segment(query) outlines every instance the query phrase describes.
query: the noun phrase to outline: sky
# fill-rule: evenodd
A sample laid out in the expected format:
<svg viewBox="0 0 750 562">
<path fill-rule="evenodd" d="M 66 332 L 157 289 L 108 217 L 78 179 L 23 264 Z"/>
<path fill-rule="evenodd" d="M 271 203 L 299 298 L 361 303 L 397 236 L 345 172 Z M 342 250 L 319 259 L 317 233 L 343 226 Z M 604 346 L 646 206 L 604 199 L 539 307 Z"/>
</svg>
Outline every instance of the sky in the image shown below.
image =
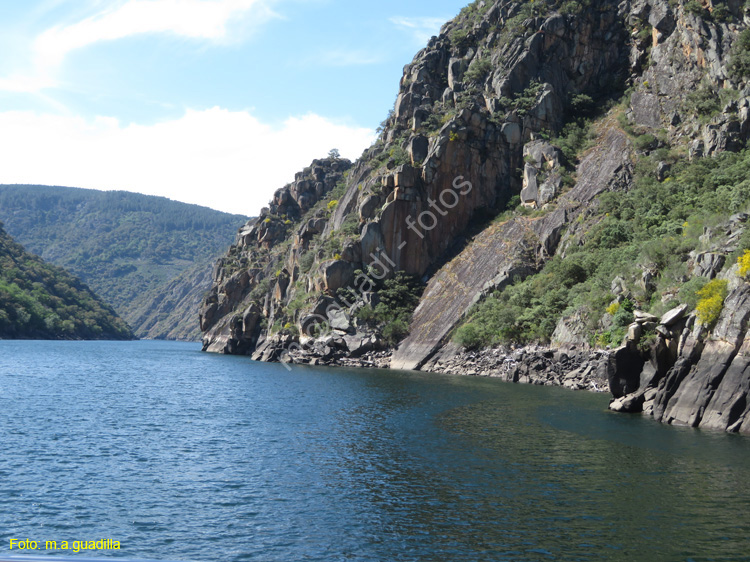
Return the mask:
<svg viewBox="0 0 750 562">
<path fill-rule="evenodd" d="M 469 0 L 0 0 L 0 165 L 0 182 L 124 190 L 161 196 L 237 214 L 256 215 L 276 190 L 293 180 L 295 173 L 335 148 L 354 161 L 375 139 L 375 130 L 393 106 L 403 68 L 448 19 L 454 17 Z"/>
</svg>

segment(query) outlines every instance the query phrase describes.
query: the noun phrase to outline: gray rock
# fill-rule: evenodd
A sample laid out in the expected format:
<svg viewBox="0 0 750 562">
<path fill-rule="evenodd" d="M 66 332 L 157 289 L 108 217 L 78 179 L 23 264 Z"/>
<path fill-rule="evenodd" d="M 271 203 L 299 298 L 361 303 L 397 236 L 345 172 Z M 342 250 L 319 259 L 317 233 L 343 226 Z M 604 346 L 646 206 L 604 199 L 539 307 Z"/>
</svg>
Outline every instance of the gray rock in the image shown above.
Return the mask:
<svg viewBox="0 0 750 562">
<path fill-rule="evenodd" d="M 608 370 L 609 388 L 612 395 L 616 398 L 620 398 L 626 395 L 637 391 L 640 385 L 640 375 L 644 365 L 644 361 L 634 344 L 629 344 L 618 349 L 609 357 Z"/>
<path fill-rule="evenodd" d="M 360 220 L 364 221 L 369 220 L 374 218 L 377 211 L 381 205 L 381 198 L 374 195 L 370 195 L 365 198 L 359 206 L 359 210 Z"/>
<path fill-rule="evenodd" d="M 506 141 L 511 145 L 518 145 L 521 141 L 521 130 L 518 124 L 514 123 L 505 123 L 502 127 L 502 133 L 505 137 Z"/>
<path fill-rule="evenodd" d="M 657 180 L 661 182 L 665 180 L 671 170 L 671 165 L 664 162 L 658 162 L 656 170 L 656 174 Z"/>
<path fill-rule="evenodd" d="M 361 238 L 361 243 L 363 258 L 366 261 L 370 256 L 379 254 L 379 250 L 385 247 L 385 243 L 379 222 L 371 222 L 366 224 L 362 231 Z"/>
<path fill-rule="evenodd" d="M 706 343 L 699 360 L 693 369 L 683 369 L 674 376 L 667 387 L 657 397 L 656 415 L 660 401 L 663 405 L 662 422 L 699 427 L 705 417 L 707 426 L 715 428 L 722 424 L 736 421 L 736 414 L 729 413 L 724 409 L 731 401 L 726 394 L 711 405 L 715 394 L 730 370 L 731 374 L 727 388 L 735 388 L 747 380 L 746 365 L 747 357 L 738 355 L 744 341 L 750 314 L 750 286 L 744 284 L 732 292 L 726 299 L 724 309 L 711 337 Z M 686 360 L 681 357 L 676 365 L 684 364 Z"/>
<path fill-rule="evenodd" d="M 662 122 L 661 117 L 662 113 L 658 97 L 650 93 L 635 91 L 631 97 L 631 105 L 633 112 L 633 116 L 636 124 L 656 129 L 662 127 Z"/>
<path fill-rule="evenodd" d="M 685 315 L 689 308 L 687 305 L 681 305 L 664 314 L 660 320 L 660 324 L 667 327 L 670 327 L 676 324 L 683 319 Z"/>
<path fill-rule="evenodd" d="M 726 261 L 726 255 L 710 252 L 696 254 L 693 260 L 693 267 L 692 269 L 693 275 L 705 277 L 711 279 L 715 278 L 722 269 Z"/>
<path fill-rule="evenodd" d="M 416 135 L 410 139 L 407 151 L 411 158 L 412 165 L 424 162 L 428 155 L 429 143 L 427 137 L 420 135 Z"/>
<path fill-rule="evenodd" d="M 333 308 L 327 312 L 327 315 L 330 327 L 335 330 L 339 330 L 347 333 L 351 328 L 351 323 L 349 318 L 343 310 L 337 308 Z"/>
<path fill-rule="evenodd" d="M 637 323 L 642 324 L 654 322 L 657 322 L 659 319 L 655 316 L 649 313 L 639 310 L 635 310 L 633 314 Z"/>
<path fill-rule="evenodd" d="M 611 411 L 625 413 L 639 413 L 643 411 L 643 405 L 645 401 L 644 392 L 636 392 L 614 400 L 610 403 L 609 408 Z"/>
<path fill-rule="evenodd" d="M 626 335 L 628 341 L 637 343 L 640 340 L 643 333 L 643 326 L 639 323 L 635 323 L 631 324 L 628 328 L 627 337 Z"/>
<path fill-rule="evenodd" d="M 533 166 L 527 163 L 524 170 L 524 187 L 521 193 L 521 200 L 523 204 L 531 204 L 536 205 L 539 194 L 537 183 L 537 169 Z"/>
<path fill-rule="evenodd" d="M 319 266 L 319 270 L 321 277 L 321 282 L 320 289 L 330 295 L 335 294 L 339 289 L 352 286 L 354 279 L 354 273 L 356 266 L 349 262 L 342 260 L 333 260 L 324 262 Z"/>
</svg>

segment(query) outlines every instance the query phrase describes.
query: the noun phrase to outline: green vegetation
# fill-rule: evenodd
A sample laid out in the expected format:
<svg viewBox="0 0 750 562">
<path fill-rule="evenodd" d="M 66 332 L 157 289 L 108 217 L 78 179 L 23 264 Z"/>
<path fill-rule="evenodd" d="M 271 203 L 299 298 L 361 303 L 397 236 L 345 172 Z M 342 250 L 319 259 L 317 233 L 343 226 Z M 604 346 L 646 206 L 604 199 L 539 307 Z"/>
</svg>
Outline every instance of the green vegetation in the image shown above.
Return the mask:
<svg viewBox="0 0 750 562">
<path fill-rule="evenodd" d="M 492 64 L 489 58 L 475 58 L 464 75 L 464 80 L 466 81 L 478 83 L 484 81 L 484 80 L 492 69 Z"/>
<path fill-rule="evenodd" d="M 745 29 L 740 34 L 732 48 L 729 69 L 735 79 L 743 79 L 750 76 L 750 29 Z"/>
<path fill-rule="evenodd" d="M 45 263 L 39 258 L 28 253 L 5 233 L 0 222 L 0 338 L 23 339 L 132 339 L 133 335 L 129 327 L 105 304 L 82 283 L 62 269 Z"/>
<path fill-rule="evenodd" d="M 684 9 L 686 12 L 702 18 L 707 17 L 710 15 L 708 11 L 699 0 L 688 0 L 684 5 Z"/>
<path fill-rule="evenodd" d="M 32 252 L 78 276 L 142 334 L 154 320 L 143 308 L 152 304 L 165 305 L 174 297 L 165 297 L 165 293 L 174 289 L 170 282 L 185 272 L 199 266 L 206 267 L 221 253 L 247 218 L 160 198 L 124 192 L 108 192 L 58 187 L 30 186 L 0 186 L 0 220 L 4 221 L 8 232 Z M 180 315 L 173 322 L 190 322 L 197 334 L 197 315 Z"/>
<path fill-rule="evenodd" d="M 538 97 L 543 87 L 541 83 L 537 81 L 532 81 L 526 89 L 512 99 L 503 97 L 498 100 L 508 111 L 516 111 L 518 115 L 523 116 L 536 105 Z"/>
<path fill-rule="evenodd" d="M 712 87 L 704 86 L 687 95 L 687 107 L 689 111 L 695 115 L 700 117 L 704 120 L 709 119 L 720 112 L 721 108 L 718 97 Z"/>
<path fill-rule="evenodd" d="M 591 121 L 584 118 L 580 118 L 566 124 L 558 137 L 550 142 L 560 148 L 565 158 L 568 163 L 575 163 L 579 155 L 587 149 L 593 146 L 595 136 L 591 129 Z"/>
<path fill-rule="evenodd" d="M 455 340 L 466 347 L 475 348 L 502 343 L 548 342 L 561 316 L 580 312 L 586 320 L 591 341 L 603 345 L 619 345 L 636 308 L 659 314 L 682 301 L 697 310 L 700 321 L 711 327 L 718 317 L 726 294 L 726 283 L 699 278 L 688 279 L 687 263 L 690 252 L 700 247 L 704 227 L 721 224 L 732 214 L 750 206 L 750 149 L 691 161 L 681 154 L 661 148 L 637 162 L 635 184 L 630 192 L 608 192 L 600 196 L 596 214 L 583 222 L 584 231 L 579 235 L 579 243 L 569 245 L 565 258 L 555 257 L 537 274 L 494 293 L 474 308 L 465 323 L 455 332 Z M 745 234 L 740 241 L 740 250 L 727 264 L 739 262 L 742 276 L 750 270 L 750 236 Z M 622 278 L 631 300 L 616 303 L 611 284 L 616 277 Z M 659 183 L 654 169 L 660 160 L 672 164 L 671 176 Z M 645 285 L 640 281 L 644 271 L 650 271 L 654 277 L 653 284 Z"/>
<path fill-rule="evenodd" d="M 371 325 L 378 327 L 390 345 L 395 346 L 407 335 L 412 315 L 424 290 L 424 285 L 415 277 L 402 272 L 397 272 L 394 277 L 383 282 L 382 286 L 376 291 L 380 302 L 374 307 L 366 306 L 359 311 L 357 315 L 358 319 Z"/>
<path fill-rule="evenodd" d="M 728 22 L 733 21 L 734 17 L 731 11 L 725 2 L 714 1 L 710 11 L 706 8 L 700 0 L 690 0 L 684 3 L 684 8 L 686 12 L 706 20 L 718 22 Z"/>
</svg>

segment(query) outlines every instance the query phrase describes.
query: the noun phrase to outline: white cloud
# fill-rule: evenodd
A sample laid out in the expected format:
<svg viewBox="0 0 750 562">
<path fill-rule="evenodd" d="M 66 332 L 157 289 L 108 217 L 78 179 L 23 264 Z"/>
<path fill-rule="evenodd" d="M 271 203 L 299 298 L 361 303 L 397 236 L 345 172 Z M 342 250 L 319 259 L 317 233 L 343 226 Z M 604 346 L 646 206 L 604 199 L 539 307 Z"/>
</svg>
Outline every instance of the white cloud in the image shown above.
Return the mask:
<svg viewBox="0 0 750 562">
<path fill-rule="evenodd" d="M 440 28 L 449 18 L 429 17 L 393 17 L 389 20 L 396 26 L 411 33 L 415 41 L 421 45 L 426 44 L 432 36 L 438 35 Z"/>
<path fill-rule="evenodd" d="M 73 24 L 52 27 L 38 36 L 35 42 L 35 50 L 38 66 L 44 68 L 58 66 L 68 53 L 95 43 L 120 39 L 131 36 L 150 33 L 167 33 L 189 38 L 216 41 L 227 40 L 229 23 L 241 16 L 251 17 L 256 25 L 274 16 L 269 6 L 271 0 L 128 0 L 115 6 Z"/>
<path fill-rule="evenodd" d="M 205 41 L 226 43 L 237 38 L 237 28 L 245 32 L 278 16 L 270 7 L 279 0 L 121 0 L 111 1 L 104 3 L 94 0 L 94 5 L 99 11 L 93 15 L 68 24 L 59 24 L 44 31 L 33 39 L 30 44 L 16 49 L 15 55 L 29 60 L 24 73 L 5 76 L 0 76 L 0 91 L 19 93 L 36 93 L 60 86 L 57 77 L 60 65 L 71 52 L 100 42 L 111 41 L 142 34 L 166 34 Z M 51 8 L 60 3 L 52 1 Z"/>
<path fill-rule="evenodd" d="M 134 124 L 123 126 L 117 119 L 104 117 L 89 121 L 82 118 L 24 112 L 0 112 L 0 151 L 3 155 L 3 165 L 0 169 L 0 183 L 63 185 L 99 189 L 119 189 L 161 196 L 231 212 L 253 215 L 266 205 L 275 190 L 292 181 L 295 173 L 310 163 L 312 159 L 325 156 L 331 148 L 338 148 L 343 156 L 355 159 L 375 138 L 372 130 L 339 124 L 314 114 L 290 118 L 278 128 L 261 122 L 248 112 L 234 112 L 216 107 L 202 111 L 189 110 L 179 119 L 148 126 Z"/>
</svg>

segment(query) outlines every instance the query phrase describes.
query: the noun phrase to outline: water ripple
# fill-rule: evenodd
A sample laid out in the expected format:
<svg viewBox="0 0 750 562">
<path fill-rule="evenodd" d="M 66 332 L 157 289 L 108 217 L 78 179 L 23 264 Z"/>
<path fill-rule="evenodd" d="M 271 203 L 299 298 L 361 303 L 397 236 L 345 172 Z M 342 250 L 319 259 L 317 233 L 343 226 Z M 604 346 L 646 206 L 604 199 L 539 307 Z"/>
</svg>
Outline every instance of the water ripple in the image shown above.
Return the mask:
<svg viewBox="0 0 750 562">
<path fill-rule="evenodd" d="M 124 545 L 118 556 L 211 561 L 431 561 L 750 560 L 747 536 L 750 532 L 750 440 L 663 427 L 644 419 L 608 414 L 605 397 L 545 388 L 512 386 L 495 381 L 414 374 L 294 368 L 254 363 L 244 358 L 201 355 L 195 345 L 167 343 L 0 342 L 0 552 L 7 553 L 8 539 L 77 540 L 112 538 Z"/>
</svg>

